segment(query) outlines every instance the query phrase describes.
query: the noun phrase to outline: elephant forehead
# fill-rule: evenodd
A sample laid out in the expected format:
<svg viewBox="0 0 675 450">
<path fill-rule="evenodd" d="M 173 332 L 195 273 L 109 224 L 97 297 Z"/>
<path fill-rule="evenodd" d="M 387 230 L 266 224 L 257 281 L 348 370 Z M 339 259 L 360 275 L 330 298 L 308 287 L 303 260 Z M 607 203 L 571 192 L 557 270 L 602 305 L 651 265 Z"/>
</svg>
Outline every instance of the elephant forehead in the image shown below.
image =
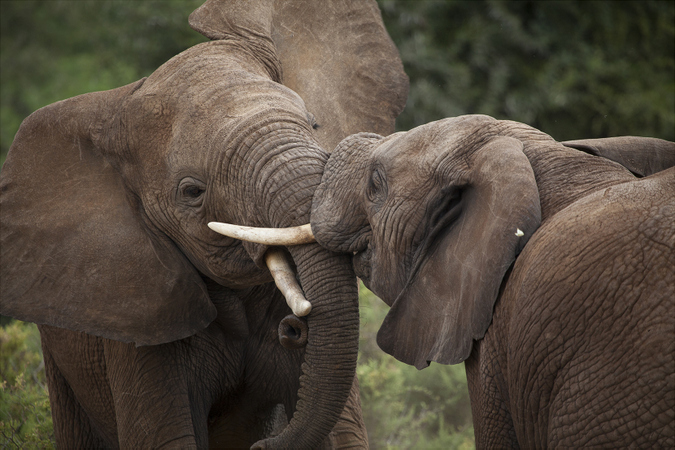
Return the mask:
<svg viewBox="0 0 675 450">
<path fill-rule="evenodd" d="M 218 121 L 218 116 L 244 117 L 264 108 L 280 108 L 306 115 L 306 107 L 299 95 L 285 86 L 272 80 L 262 64 L 250 56 L 234 43 L 226 42 L 213 42 L 197 45 L 174 57 L 149 76 L 136 95 L 144 98 L 141 107 L 152 97 L 156 98 L 150 111 L 171 110 L 188 119 L 197 113 L 202 121 L 207 116 Z M 161 104 L 164 108 L 157 108 L 156 104 Z"/>
<path fill-rule="evenodd" d="M 425 171 L 435 171 L 442 162 L 455 157 L 461 161 L 466 157 L 470 156 L 470 152 L 491 133 L 498 121 L 488 116 L 480 115 L 469 115 L 435 121 L 415 128 L 405 133 L 398 133 L 385 140 L 376 151 L 376 157 L 392 175 L 401 172 L 407 172 L 414 169 Z"/>
<path fill-rule="evenodd" d="M 233 145 L 232 139 L 245 136 L 266 125 L 286 123 L 308 125 L 308 114 L 301 99 L 292 91 L 277 83 L 244 73 L 237 82 L 223 86 L 217 82 L 207 90 L 188 92 L 159 99 L 155 96 L 146 94 L 142 100 L 143 120 L 133 125 L 139 140 L 146 143 L 145 147 L 155 147 L 157 156 L 162 155 L 173 159 L 191 155 L 199 159 L 211 153 L 207 150 L 223 150 Z"/>
</svg>

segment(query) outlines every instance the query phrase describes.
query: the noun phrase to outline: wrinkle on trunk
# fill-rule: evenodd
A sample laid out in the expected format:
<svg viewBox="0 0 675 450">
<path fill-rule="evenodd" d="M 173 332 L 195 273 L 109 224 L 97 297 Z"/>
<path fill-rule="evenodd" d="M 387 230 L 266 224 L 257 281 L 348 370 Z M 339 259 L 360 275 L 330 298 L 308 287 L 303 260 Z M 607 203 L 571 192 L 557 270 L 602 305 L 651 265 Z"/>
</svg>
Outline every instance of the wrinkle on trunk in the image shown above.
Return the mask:
<svg viewBox="0 0 675 450">
<path fill-rule="evenodd" d="M 282 228 L 309 223 L 309 217 L 313 195 L 320 182 L 329 155 L 318 146 L 309 130 L 302 127 L 290 117 L 277 117 L 275 122 L 270 124 L 249 120 L 248 128 L 241 128 L 249 134 L 247 138 L 235 145 L 235 157 L 223 161 L 222 179 L 225 188 L 240 195 L 233 200 L 244 208 L 234 208 L 244 213 L 238 217 L 231 217 L 232 223 L 249 226 Z M 216 217 L 218 221 L 230 222 Z M 241 186 L 245 189 L 234 189 Z"/>
<path fill-rule="evenodd" d="M 358 291 L 349 256 L 331 253 L 315 244 L 308 244 L 289 249 L 297 266 L 301 284 L 307 298 L 313 305 L 312 311 L 307 317 L 308 329 L 308 343 L 306 347 L 296 410 L 289 424 L 279 436 L 255 443 L 254 448 L 313 448 L 319 446 L 336 424 L 349 396 L 355 374 L 358 349 L 359 318 L 358 311 Z"/>
</svg>

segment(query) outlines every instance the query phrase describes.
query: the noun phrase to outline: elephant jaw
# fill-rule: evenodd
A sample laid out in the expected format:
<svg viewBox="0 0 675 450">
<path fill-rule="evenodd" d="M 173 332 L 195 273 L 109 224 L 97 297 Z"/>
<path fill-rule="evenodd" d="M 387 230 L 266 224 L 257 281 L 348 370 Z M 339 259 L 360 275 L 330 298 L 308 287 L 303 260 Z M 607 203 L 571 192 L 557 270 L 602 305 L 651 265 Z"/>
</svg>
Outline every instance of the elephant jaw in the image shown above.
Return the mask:
<svg viewBox="0 0 675 450">
<path fill-rule="evenodd" d="M 209 222 L 208 227 L 220 234 L 238 239 L 271 246 L 297 245 L 316 242 L 309 224 L 298 227 L 276 229 L 272 228 L 260 228 L 241 226 L 217 222 Z M 266 253 L 264 259 L 276 285 L 283 295 L 294 314 L 299 317 L 305 316 L 310 313 L 312 305 L 305 297 L 297 281 L 295 272 L 286 253 L 280 249 L 272 247 Z"/>
</svg>

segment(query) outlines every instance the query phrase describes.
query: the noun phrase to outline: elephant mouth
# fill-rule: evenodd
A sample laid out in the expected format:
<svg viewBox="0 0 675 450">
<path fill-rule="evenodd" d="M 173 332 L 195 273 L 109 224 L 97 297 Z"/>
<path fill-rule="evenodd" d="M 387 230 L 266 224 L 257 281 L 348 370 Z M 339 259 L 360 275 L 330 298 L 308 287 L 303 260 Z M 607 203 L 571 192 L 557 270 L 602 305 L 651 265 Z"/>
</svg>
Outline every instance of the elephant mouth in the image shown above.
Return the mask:
<svg viewBox="0 0 675 450">
<path fill-rule="evenodd" d="M 297 245 L 316 242 L 309 224 L 302 226 L 283 229 L 258 228 L 215 222 L 211 222 L 207 225 L 215 232 L 229 237 L 267 246 L 273 246 L 268 248 L 264 255 L 265 262 L 278 288 L 282 293 L 288 305 L 296 316 L 301 317 L 308 315 L 312 308 L 297 280 L 292 260 L 288 254 L 282 250 L 280 246 Z"/>
<path fill-rule="evenodd" d="M 362 251 L 357 252 L 356 251 L 352 257 L 352 265 L 354 269 L 355 274 L 361 279 L 366 286 L 370 289 L 371 273 L 372 247 L 368 246 L 368 248 Z"/>
</svg>

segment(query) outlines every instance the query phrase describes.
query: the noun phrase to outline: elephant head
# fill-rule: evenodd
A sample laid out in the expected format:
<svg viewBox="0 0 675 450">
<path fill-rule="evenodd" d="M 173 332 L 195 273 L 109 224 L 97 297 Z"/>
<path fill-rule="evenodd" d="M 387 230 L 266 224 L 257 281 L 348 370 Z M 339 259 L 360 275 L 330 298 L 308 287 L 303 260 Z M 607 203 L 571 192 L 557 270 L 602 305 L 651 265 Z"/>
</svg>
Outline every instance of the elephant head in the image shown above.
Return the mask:
<svg viewBox="0 0 675 450">
<path fill-rule="evenodd" d="M 432 361 L 448 364 L 459 363 L 469 357 L 474 339 L 481 339 L 488 328 L 503 277 L 541 221 L 540 201 L 534 174 L 520 140 L 500 131 L 497 121 L 486 116 L 465 116 L 435 122 L 386 137 L 365 133 L 351 136 L 340 143 L 327 163 L 321 185 L 315 194 L 311 217 L 312 228 L 318 242 L 332 251 L 352 253 L 356 273 L 370 289 L 391 307 L 378 334 L 378 343 L 383 350 L 404 362 L 423 369 Z"/>
<path fill-rule="evenodd" d="M 209 0 L 189 17 L 191 26 L 211 39 L 174 57 L 147 78 L 113 90 L 82 95 L 44 107 L 25 120 L 17 134 L 0 177 L 0 202 L 2 206 L 2 314 L 140 345 L 154 345 L 181 339 L 204 329 L 217 315 L 205 286 L 205 277 L 233 290 L 271 281 L 265 262 L 268 245 L 242 243 L 216 233 L 206 226 L 211 221 L 274 227 L 290 226 L 308 222 L 313 194 L 319 184 L 330 149 L 343 137 L 366 129 L 389 134 L 406 98 L 407 82 L 396 49 L 386 33 L 375 2 L 347 1 L 322 2 L 278 1 L 241 2 Z M 316 446 L 334 425 L 348 395 L 355 370 L 358 335 L 357 290 L 349 260 L 312 244 L 289 249 L 305 296 L 313 303 L 296 414 L 282 434 L 260 445 L 282 446 Z M 342 350 L 326 352 L 326 345 Z"/>
</svg>

